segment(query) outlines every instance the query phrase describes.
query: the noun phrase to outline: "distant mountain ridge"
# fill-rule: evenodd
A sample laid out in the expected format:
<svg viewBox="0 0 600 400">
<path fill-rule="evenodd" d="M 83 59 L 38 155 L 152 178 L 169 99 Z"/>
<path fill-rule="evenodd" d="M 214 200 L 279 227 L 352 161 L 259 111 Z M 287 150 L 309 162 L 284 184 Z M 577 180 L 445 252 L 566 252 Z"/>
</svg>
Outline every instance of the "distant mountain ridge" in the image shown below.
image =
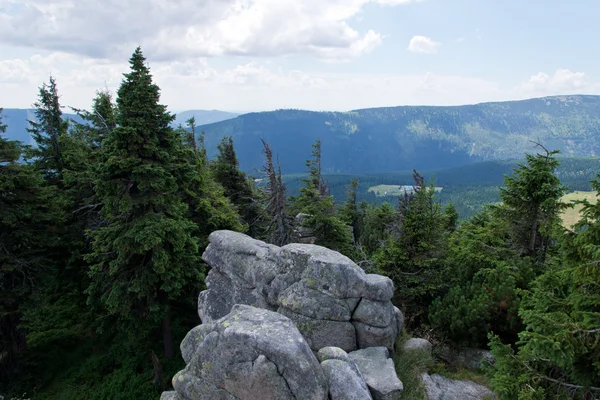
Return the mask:
<svg viewBox="0 0 600 400">
<path fill-rule="evenodd" d="M 241 114 L 216 110 L 188 110 L 176 114 L 176 118 L 174 122 L 175 126 L 180 124 L 185 126 L 187 120 L 194 116 L 197 125 L 202 125 L 214 123 L 234 118 Z"/>
<path fill-rule="evenodd" d="M 28 120 L 35 120 L 35 109 L 25 109 L 5 108 L 2 112 L 2 123 L 7 125 L 6 137 L 12 140 L 18 140 L 27 144 L 33 144 L 31 137 L 26 130 L 29 126 Z M 216 110 L 189 110 L 176 114 L 176 118 L 172 125 L 175 127 L 180 124 L 184 126 L 186 121 L 194 115 L 197 125 L 208 124 L 218 122 L 238 116 L 239 114 Z M 73 119 L 79 122 L 83 121 L 78 115 L 70 113 L 65 113 L 62 117 Z"/>
<path fill-rule="evenodd" d="M 284 174 L 305 171 L 305 160 L 310 156 L 311 144 L 318 139 L 322 140 L 323 170 L 329 173 L 357 173 L 399 171 L 415 168 L 429 170 L 463 165 L 485 160 L 522 159 L 525 153 L 536 151 L 535 141 L 548 148 L 560 150 L 564 156 L 586 157 L 600 155 L 600 96 L 587 95 L 549 96 L 548 97 L 518 101 L 499 102 L 460 106 L 404 106 L 363 109 L 346 112 L 317 112 L 298 110 L 284 110 L 244 114 L 232 119 L 202 126 L 198 129 L 206 132 L 205 140 L 209 155 L 213 155 L 221 138 L 226 135 L 233 136 L 242 170 L 251 171 L 262 166 L 261 138 L 267 140 L 279 157 Z"/>
</svg>

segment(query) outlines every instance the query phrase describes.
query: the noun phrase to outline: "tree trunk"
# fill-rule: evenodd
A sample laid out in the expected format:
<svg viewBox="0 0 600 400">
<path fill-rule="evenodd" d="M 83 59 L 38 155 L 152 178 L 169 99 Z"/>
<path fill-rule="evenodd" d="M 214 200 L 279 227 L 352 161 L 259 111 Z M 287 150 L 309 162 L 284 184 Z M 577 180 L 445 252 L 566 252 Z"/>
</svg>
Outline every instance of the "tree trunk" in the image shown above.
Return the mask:
<svg viewBox="0 0 600 400">
<path fill-rule="evenodd" d="M 174 348 L 171 329 L 170 318 L 169 312 L 164 317 L 162 323 L 163 338 L 164 348 L 166 358 L 170 359 L 174 357 Z"/>
</svg>

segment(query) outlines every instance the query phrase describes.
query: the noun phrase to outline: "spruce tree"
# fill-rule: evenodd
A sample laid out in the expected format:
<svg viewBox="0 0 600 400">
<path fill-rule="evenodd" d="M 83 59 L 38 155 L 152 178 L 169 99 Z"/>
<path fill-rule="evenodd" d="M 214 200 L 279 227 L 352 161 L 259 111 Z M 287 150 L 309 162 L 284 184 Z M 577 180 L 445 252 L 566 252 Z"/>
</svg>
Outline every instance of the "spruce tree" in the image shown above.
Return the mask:
<svg viewBox="0 0 600 400">
<path fill-rule="evenodd" d="M 29 121 L 30 127 L 27 129 L 37 144 L 37 148 L 33 149 L 32 154 L 39 169 L 42 170 L 47 180 L 51 183 L 58 183 L 62 177 L 62 173 L 65 165 L 63 154 L 61 147 L 60 138 L 68 132 L 68 121 L 63 119 L 58 91 L 55 79 L 51 75 L 48 84 L 44 83 L 39 89 L 38 100 L 33 106 L 36 108 L 35 113 L 37 121 Z"/>
<path fill-rule="evenodd" d="M 234 148 L 233 139 L 229 136 L 225 136 L 217 147 L 219 152 L 216 158 L 212 163 L 212 167 L 215 178 L 223 187 L 226 195 L 236 207 L 243 221 L 248 227 L 248 234 L 253 237 L 260 238 L 264 234 L 263 213 L 254 188 L 248 177 L 239 168 L 239 162 Z"/>
<path fill-rule="evenodd" d="M 511 228 L 513 245 L 521 255 L 531 257 L 540 262 L 544 261 L 547 252 L 551 244 L 551 233 L 560 223 L 559 213 L 563 208 L 560 201 L 566 190 L 554 172 L 560 163 L 555 156 L 559 151 L 549 151 L 539 144 L 544 154 L 526 154 L 526 164 L 519 164 L 511 176 L 505 176 L 504 187 L 500 189 L 500 198 L 503 204 L 496 208 L 499 217 L 507 221 Z"/>
<path fill-rule="evenodd" d="M 86 258 L 92 263 L 90 270 L 91 283 L 87 291 L 91 303 L 99 303 L 112 315 L 117 316 L 134 333 L 143 335 L 160 322 L 165 353 L 168 358 L 174 355 L 170 321 L 170 304 L 177 299 L 187 285 L 199 285 L 203 279 L 198 250 L 198 241 L 194 234 L 195 224 L 188 219 L 188 207 L 181 199 L 180 186 L 190 182 L 177 181 L 193 175 L 193 168 L 182 154 L 181 136 L 168 125 L 174 118 L 159 101 L 159 88 L 153 81 L 142 52 L 138 46 L 130 59 L 130 72 L 126 73 L 118 91 L 117 104 L 117 128 L 110 131 L 102 144 L 102 160 L 95 183 L 98 198 L 102 203 L 102 216 L 105 222 L 99 229 L 91 233 L 93 250 Z"/>
<path fill-rule="evenodd" d="M 448 230 L 445 229 L 447 225 L 447 219 L 440 205 L 435 198 L 435 188 L 432 183 L 427 185 L 424 179 L 417 171 L 413 171 L 413 178 L 415 183 L 411 192 L 406 192 L 399 199 L 396 223 L 392 226 L 385 245 L 375 254 L 374 259 L 381 272 L 393 279 L 396 286 L 396 300 L 412 321 L 416 324 L 427 316 L 428 308 L 443 284 L 442 267 L 447 245 Z"/>
<path fill-rule="evenodd" d="M 208 236 L 212 231 L 224 229 L 242 231 L 246 228 L 240 221 L 240 216 L 236 208 L 226 196 L 224 189 L 215 179 L 212 174 L 206 158 L 206 153 L 204 147 L 195 145 L 195 123 L 192 119 L 187 121 L 191 129 L 191 133 L 182 128 L 179 130 L 182 140 L 185 145 L 183 148 L 184 156 L 192 167 L 191 171 L 184 171 L 192 174 L 178 177 L 182 197 L 189 208 L 187 217 L 196 224 L 195 236 L 199 239 L 200 250 L 203 250 L 208 244 Z"/>
</svg>

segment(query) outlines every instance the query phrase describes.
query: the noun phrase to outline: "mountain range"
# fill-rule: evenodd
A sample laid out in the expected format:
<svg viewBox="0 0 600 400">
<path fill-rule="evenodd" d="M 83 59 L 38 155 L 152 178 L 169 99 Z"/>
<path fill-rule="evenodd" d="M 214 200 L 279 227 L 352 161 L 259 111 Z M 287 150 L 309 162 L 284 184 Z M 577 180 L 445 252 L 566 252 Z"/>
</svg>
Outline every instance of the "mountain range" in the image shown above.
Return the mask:
<svg viewBox="0 0 600 400">
<path fill-rule="evenodd" d="M 24 143 L 32 145 L 32 140 L 26 129 L 29 127 L 28 120 L 36 120 L 35 116 L 34 109 L 25 109 L 5 108 L 2 112 L 2 122 L 7 125 L 6 137 L 12 140 L 18 140 Z M 193 116 L 196 120 L 197 125 L 209 124 L 236 117 L 240 114 L 216 110 L 189 110 L 175 114 L 176 118 L 172 124 L 174 127 L 180 124 L 185 126 L 187 120 Z M 78 122 L 82 122 L 82 120 L 78 115 L 70 113 L 64 113 L 62 117 L 72 119 Z"/>
<path fill-rule="evenodd" d="M 209 156 L 214 156 L 218 144 L 225 135 L 233 137 L 241 168 L 249 173 L 261 168 L 263 161 L 261 137 L 265 139 L 278 157 L 284 174 L 305 172 L 305 160 L 310 157 L 312 144 L 319 138 L 322 143 L 322 170 L 326 173 L 344 173 L 355 174 L 377 172 L 392 172 L 416 169 L 421 170 L 433 170 L 492 160 L 523 159 L 526 152 L 536 152 L 536 142 L 552 150 L 560 150 L 562 156 L 577 157 L 592 157 L 600 155 L 600 96 L 584 95 L 546 97 L 519 101 L 499 102 L 460 106 L 404 106 L 363 109 L 346 112 L 317 112 L 292 109 L 249 113 L 240 115 L 216 110 L 192 110 L 177 114 L 173 125 L 183 124 L 191 116 L 196 117 L 197 132 L 205 131 L 205 141 Z M 26 131 L 28 119 L 34 119 L 33 109 L 4 109 L 2 121 L 8 125 L 7 136 L 31 144 L 31 139 Z M 79 118 L 71 113 L 64 117 Z"/>
<path fill-rule="evenodd" d="M 357 173 L 398 171 L 416 169 L 430 170 L 457 166 L 489 160 L 523 159 L 525 153 L 538 151 L 537 142 L 551 150 L 560 150 L 563 156 L 586 157 L 600 155 L 600 96 L 581 95 L 547 97 L 525 100 L 458 106 L 401 106 L 355 110 L 347 112 L 317 112 L 298 110 L 282 110 L 244 114 L 232 119 L 199 127 L 205 134 L 205 142 L 209 155 L 213 155 L 220 140 L 225 136 L 233 136 L 241 168 L 248 171 L 260 168 L 263 162 L 261 137 L 269 142 L 274 153 L 279 155 L 282 171 L 287 174 L 306 171 L 305 161 L 311 155 L 311 144 L 320 139 L 322 143 L 322 170 L 327 173 Z"/>
</svg>

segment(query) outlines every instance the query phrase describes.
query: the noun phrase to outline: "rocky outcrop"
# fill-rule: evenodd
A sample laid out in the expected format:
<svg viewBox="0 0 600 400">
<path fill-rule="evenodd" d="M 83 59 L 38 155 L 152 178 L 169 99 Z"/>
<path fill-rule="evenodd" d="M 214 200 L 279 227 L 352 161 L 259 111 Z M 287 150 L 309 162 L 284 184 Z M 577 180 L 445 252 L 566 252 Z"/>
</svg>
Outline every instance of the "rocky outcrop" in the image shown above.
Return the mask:
<svg viewBox="0 0 600 400">
<path fill-rule="evenodd" d="M 201 325 L 189 332 L 181 345 L 182 356 L 187 364 L 186 368 L 175 375 L 172 381 L 175 391 L 163 394 L 164 399 L 187 399 L 191 400 L 204 399 L 218 400 L 249 399 L 299 399 L 323 400 L 328 398 L 328 386 L 325 375 L 313 353 L 293 323 L 287 318 L 277 313 L 244 305 L 235 305 L 227 316 L 213 322 Z"/>
<path fill-rule="evenodd" d="M 212 267 L 206 279 L 208 289 L 200 294 L 198 304 L 199 315 L 203 322 L 210 322 L 226 316 L 235 304 L 244 304 L 278 312 L 293 321 L 313 351 L 317 351 L 324 347 L 337 346 L 347 352 L 368 347 L 383 346 L 393 353 L 395 341 L 403 326 L 403 315 L 391 302 L 394 288 L 391 279 L 379 275 L 367 274 L 351 260 L 337 252 L 319 246 L 307 244 L 291 244 L 280 248 L 232 231 L 216 231 L 209 236 L 210 243 L 203 255 L 203 259 Z"/>
<path fill-rule="evenodd" d="M 427 392 L 429 400 L 479 400 L 496 398 L 495 393 L 483 386 L 470 381 L 455 380 L 436 374 L 430 375 L 425 373 L 422 377 L 423 383 Z"/>
</svg>

